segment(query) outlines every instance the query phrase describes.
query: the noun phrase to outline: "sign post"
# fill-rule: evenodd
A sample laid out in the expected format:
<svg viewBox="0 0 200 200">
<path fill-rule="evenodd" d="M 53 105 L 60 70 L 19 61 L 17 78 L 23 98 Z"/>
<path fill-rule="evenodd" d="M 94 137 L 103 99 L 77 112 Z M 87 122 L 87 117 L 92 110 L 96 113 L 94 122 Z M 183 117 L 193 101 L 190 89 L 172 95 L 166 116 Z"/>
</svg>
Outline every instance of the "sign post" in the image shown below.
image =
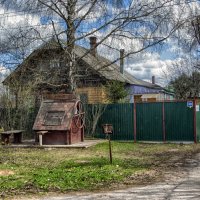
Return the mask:
<svg viewBox="0 0 200 200">
<path fill-rule="evenodd" d="M 110 135 L 113 134 L 113 128 L 112 124 L 103 124 L 103 129 L 104 135 L 105 133 L 108 138 L 109 142 L 109 152 L 110 164 L 112 164 L 112 152 Z"/>
<path fill-rule="evenodd" d="M 110 134 L 108 135 L 109 143 L 109 152 L 110 160 L 110 164 L 112 164 L 112 150 L 111 145 Z"/>
</svg>

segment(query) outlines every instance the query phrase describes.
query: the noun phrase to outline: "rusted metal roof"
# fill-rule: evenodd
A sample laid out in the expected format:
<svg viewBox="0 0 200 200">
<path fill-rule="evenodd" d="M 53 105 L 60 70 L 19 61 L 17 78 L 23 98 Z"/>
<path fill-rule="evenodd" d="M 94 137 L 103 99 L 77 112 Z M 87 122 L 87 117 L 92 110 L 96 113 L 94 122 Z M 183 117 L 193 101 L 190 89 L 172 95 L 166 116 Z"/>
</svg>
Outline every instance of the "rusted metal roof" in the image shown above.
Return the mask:
<svg viewBox="0 0 200 200">
<path fill-rule="evenodd" d="M 74 109 L 75 101 L 69 101 L 61 100 L 63 101 L 53 100 L 46 100 L 44 101 L 43 101 L 35 121 L 33 128 L 33 130 L 70 130 L 70 129 L 72 118 L 74 114 Z"/>
</svg>

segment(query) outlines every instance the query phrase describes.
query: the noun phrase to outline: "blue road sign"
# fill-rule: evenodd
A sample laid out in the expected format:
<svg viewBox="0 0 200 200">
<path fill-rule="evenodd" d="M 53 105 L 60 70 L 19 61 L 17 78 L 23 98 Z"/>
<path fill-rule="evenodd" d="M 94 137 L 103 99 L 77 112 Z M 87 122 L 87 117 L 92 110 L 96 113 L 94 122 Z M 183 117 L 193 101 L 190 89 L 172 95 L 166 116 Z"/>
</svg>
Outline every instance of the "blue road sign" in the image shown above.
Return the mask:
<svg viewBox="0 0 200 200">
<path fill-rule="evenodd" d="M 193 106 L 193 101 L 187 101 L 187 107 L 192 108 Z"/>
</svg>

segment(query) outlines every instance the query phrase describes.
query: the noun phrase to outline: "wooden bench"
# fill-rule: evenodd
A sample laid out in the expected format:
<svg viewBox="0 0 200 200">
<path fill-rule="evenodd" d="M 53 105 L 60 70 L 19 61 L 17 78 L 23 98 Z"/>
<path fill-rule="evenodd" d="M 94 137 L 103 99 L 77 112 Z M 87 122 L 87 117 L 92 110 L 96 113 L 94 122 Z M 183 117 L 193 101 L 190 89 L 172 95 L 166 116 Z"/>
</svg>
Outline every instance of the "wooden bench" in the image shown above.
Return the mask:
<svg viewBox="0 0 200 200">
<path fill-rule="evenodd" d="M 11 131 L 6 131 L 0 132 L 1 136 L 1 140 L 2 144 L 9 144 L 11 143 L 10 138 L 12 135 L 13 137 L 13 142 L 14 144 L 21 143 L 22 141 L 22 134 L 23 130 L 9 130 Z"/>
</svg>

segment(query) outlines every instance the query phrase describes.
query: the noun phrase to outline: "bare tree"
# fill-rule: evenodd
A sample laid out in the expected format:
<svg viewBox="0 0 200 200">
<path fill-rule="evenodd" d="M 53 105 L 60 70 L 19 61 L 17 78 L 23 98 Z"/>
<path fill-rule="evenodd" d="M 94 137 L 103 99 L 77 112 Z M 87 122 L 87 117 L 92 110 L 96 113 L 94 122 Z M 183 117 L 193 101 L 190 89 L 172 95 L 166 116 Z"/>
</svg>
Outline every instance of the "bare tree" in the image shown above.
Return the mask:
<svg viewBox="0 0 200 200">
<path fill-rule="evenodd" d="M 190 2 L 170 0 L 138 1 L 126 0 L 128 1 L 106 0 L 26 0 L 22 1 L 6 0 L 1 0 L 1 5 L 8 9 L 12 9 L 16 11 L 23 11 L 26 13 L 33 13 L 38 15 L 46 24 L 51 25 L 54 37 L 56 38 L 60 47 L 65 53 L 64 57 L 66 65 L 66 69 L 62 72 L 63 82 L 60 84 L 68 85 L 69 91 L 74 92 L 77 86 L 77 79 L 79 75 L 77 71 L 77 63 L 81 58 L 75 58 L 74 53 L 75 44 L 83 43 L 87 38 L 94 35 L 99 36 L 97 44 L 93 47 L 95 48 L 101 44 L 111 47 L 113 42 L 122 45 L 132 44 L 127 50 L 127 52 L 124 57 L 143 51 L 157 44 L 161 43 L 168 38 L 185 23 L 185 18 L 179 17 L 174 18 L 174 7 L 187 6 Z M 37 28 L 37 37 L 40 36 L 42 40 L 42 34 Z M 115 58 L 112 63 L 116 63 L 119 59 Z M 119 2 L 124 2 L 124 4 L 119 6 Z M 102 67 L 106 69 L 109 64 Z M 39 9 L 40 13 L 36 13 Z M 62 39 L 66 41 L 64 43 Z M 90 52 L 89 50 L 86 54 Z"/>
<path fill-rule="evenodd" d="M 196 71 L 195 71 L 190 74 L 187 74 L 183 73 L 175 78 L 170 82 L 170 84 L 173 88 L 177 99 L 184 99 L 199 97 L 200 91 L 200 73 Z"/>
<path fill-rule="evenodd" d="M 187 15 L 188 17 L 183 25 L 174 35 L 174 42 L 176 43 L 177 47 L 177 55 L 184 61 L 182 62 L 187 62 L 187 64 L 191 71 L 198 69 L 200 69 L 199 64 L 199 60 L 200 30 L 200 20 L 199 15 L 200 17 L 199 6 L 199 2 L 197 1 L 193 1 L 192 4 L 185 9 L 183 11 L 188 14 Z"/>
<path fill-rule="evenodd" d="M 105 104 L 91 104 L 93 105 L 88 105 L 86 108 L 86 116 L 87 114 L 86 123 L 86 134 L 88 134 L 88 136 L 94 137 L 100 117 L 102 116 L 105 111 L 107 107 L 107 105 Z"/>
</svg>

